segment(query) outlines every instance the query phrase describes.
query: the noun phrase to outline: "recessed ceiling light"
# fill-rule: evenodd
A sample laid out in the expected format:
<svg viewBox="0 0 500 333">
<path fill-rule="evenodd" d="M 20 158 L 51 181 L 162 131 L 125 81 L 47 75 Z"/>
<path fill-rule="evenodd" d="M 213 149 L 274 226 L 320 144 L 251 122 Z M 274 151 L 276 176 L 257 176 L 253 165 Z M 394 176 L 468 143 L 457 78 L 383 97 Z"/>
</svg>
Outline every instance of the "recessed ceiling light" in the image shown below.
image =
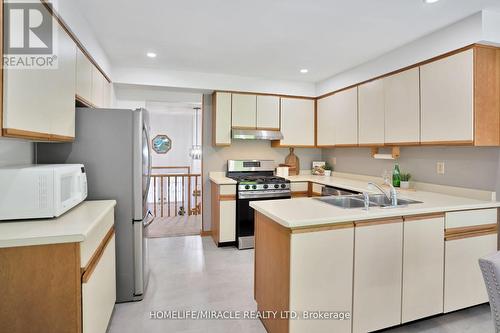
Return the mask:
<svg viewBox="0 0 500 333">
<path fill-rule="evenodd" d="M 304 74 L 308 73 L 308 69 L 300 69 L 300 73 Z"/>
<path fill-rule="evenodd" d="M 158 55 L 157 54 L 153 52 L 148 52 L 146 53 L 147 57 L 154 58 Z"/>
<path fill-rule="evenodd" d="M 428 4 L 432 4 L 437 2 L 440 0 L 423 0 L 424 2 L 424 3 Z"/>
</svg>

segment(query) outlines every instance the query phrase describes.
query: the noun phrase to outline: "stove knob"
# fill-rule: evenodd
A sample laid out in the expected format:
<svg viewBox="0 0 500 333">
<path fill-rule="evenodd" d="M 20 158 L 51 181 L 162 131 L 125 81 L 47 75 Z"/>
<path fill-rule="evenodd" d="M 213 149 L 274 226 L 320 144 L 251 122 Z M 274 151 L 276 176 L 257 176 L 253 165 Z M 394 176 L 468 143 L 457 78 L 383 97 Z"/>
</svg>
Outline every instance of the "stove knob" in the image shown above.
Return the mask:
<svg viewBox="0 0 500 333">
<path fill-rule="evenodd" d="M 268 187 L 268 185 L 266 184 L 262 186 L 264 187 L 262 188 L 267 189 Z"/>
<path fill-rule="evenodd" d="M 245 189 L 248 189 L 246 190 L 250 189 L 250 186 L 249 185 L 245 185 Z"/>
<path fill-rule="evenodd" d="M 252 189 L 257 189 L 257 186 L 256 185 L 252 185 Z"/>
<path fill-rule="evenodd" d="M 284 188 L 282 189 L 286 188 L 286 184 L 281 184 L 281 188 Z"/>
<path fill-rule="evenodd" d="M 276 184 L 275 183 L 274 188 L 278 189 L 276 188 L 279 188 L 279 186 L 280 185 Z"/>
</svg>

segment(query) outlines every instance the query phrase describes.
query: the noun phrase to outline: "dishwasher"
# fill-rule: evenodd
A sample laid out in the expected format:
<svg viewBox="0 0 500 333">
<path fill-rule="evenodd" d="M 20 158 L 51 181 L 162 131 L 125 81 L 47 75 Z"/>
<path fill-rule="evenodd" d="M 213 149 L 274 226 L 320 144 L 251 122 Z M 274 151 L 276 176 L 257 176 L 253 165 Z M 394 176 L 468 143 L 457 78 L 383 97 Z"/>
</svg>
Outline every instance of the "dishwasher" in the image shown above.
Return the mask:
<svg viewBox="0 0 500 333">
<path fill-rule="evenodd" d="M 349 195 L 353 195 L 360 194 L 360 192 L 358 192 L 341 188 L 330 186 L 326 186 L 326 185 L 322 187 L 321 196 L 334 196 Z"/>
</svg>

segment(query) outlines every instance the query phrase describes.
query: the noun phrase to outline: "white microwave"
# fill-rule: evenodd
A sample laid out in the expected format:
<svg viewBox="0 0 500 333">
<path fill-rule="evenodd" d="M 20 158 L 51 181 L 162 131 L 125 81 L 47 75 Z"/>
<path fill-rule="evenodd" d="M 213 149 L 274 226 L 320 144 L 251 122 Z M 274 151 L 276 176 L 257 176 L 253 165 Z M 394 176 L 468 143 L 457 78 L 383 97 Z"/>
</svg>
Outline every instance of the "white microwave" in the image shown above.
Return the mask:
<svg viewBox="0 0 500 333">
<path fill-rule="evenodd" d="M 57 164 L 55 165 L 31 165 L 0 168 L 0 220 L 29 219 L 49 218 L 58 217 L 87 198 L 87 181 L 85 169 L 83 164 Z"/>
</svg>

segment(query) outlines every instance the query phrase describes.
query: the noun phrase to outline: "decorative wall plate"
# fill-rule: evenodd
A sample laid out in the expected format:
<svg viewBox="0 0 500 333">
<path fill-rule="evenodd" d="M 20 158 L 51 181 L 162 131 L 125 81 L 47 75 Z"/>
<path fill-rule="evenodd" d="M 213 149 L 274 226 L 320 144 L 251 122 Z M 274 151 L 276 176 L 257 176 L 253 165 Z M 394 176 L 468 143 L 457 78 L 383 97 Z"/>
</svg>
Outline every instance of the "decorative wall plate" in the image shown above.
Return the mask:
<svg viewBox="0 0 500 333">
<path fill-rule="evenodd" d="M 172 142 L 170 138 L 166 135 L 158 135 L 153 138 L 152 143 L 152 147 L 155 152 L 159 154 L 165 154 L 170 150 L 172 146 Z"/>
</svg>

